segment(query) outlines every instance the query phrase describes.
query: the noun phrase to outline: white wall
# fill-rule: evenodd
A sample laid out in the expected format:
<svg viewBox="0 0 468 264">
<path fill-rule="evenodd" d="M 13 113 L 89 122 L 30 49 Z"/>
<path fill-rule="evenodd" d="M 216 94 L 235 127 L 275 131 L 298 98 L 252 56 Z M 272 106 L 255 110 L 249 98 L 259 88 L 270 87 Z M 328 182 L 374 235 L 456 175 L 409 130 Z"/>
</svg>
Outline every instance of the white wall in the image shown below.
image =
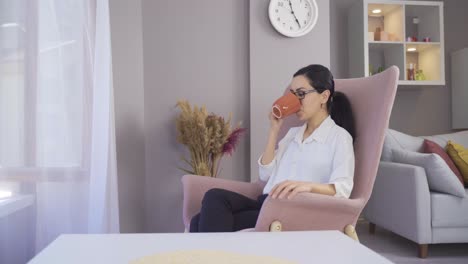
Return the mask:
<svg viewBox="0 0 468 264">
<path fill-rule="evenodd" d="M 144 222 L 144 191 L 145 169 L 144 112 L 143 55 L 142 30 L 142 19 L 141 0 L 111 0 L 110 5 L 111 35 L 112 45 L 115 112 L 118 182 L 120 218 L 121 232 L 128 233 L 143 232 Z"/>
<path fill-rule="evenodd" d="M 335 78 L 346 78 L 350 76 L 348 70 L 348 28 L 347 24 L 348 20 L 348 10 L 355 2 L 363 0 L 330 0 L 330 56 L 331 70 Z"/>
<path fill-rule="evenodd" d="M 254 182 L 258 177 L 258 169 L 257 160 L 264 150 L 266 144 L 269 126 L 268 114 L 275 99 L 282 95 L 285 89 L 291 80 L 294 73 L 301 68 L 310 64 L 321 64 L 330 68 L 330 33 L 329 0 L 316 0 L 319 12 L 317 24 L 307 35 L 297 38 L 287 38 L 276 32 L 270 23 L 267 12 L 269 1 L 250 1 L 250 117 L 251 137 L 250 154 L 251 178 Z"/>
<path fill-rule="evenodd" d="M 225 116 L 232 111 L 234 120 L 242 120 L 249 133 L 241 142 L 233 157 L 224 158 L 221 178 L 249 181 L 252 167 L 254 180 L 258 171 L 253 162 L 264 148 L 264 135 L 267 131 L 267 115 L 269 106 L 276 97 L 280 95 L 294 72 L 301 67 L 314 63 L 330 65 L 329 53 L 330 41 L 329 26 L 329 5 L 327 0 L 317 0 L 320 14 L 316 27 L 306 36 L 294 39 L 283 37 L 276 32 L 270 24 L 267 16 L 268 0 L 249 1 L 245 0 L 158 1 L 143 0 L 143 26 L 145 93 L 146 171 L 146 230 L 153 232 L 183 232 L 182 215 L 182 188 L 180 180 L 183 173 L 176 168 L 183 164 L 179 161 L 184 148 L 176 142 L 176 133 L 174 120 L 178 112 L 174 107 L 177 100 L 185 98 L 198 105 L 206 104 L 209 110 Z M 250 153 L 254 155 L 251 160 Z"/>
<path fill-rule="evenodd" d="M 145 94 L 144 98 L 145 114 L 146 180 L 145 184 L 146 202 L 146 223 L 145 230 L 149 232 L 183 232 L 182 213 L 182 186 L 180 180 L 184 173 L 176 168 L 184 165 L 180 160 L 181 155 L 186 154 L 184 146 L 176 142 L 175 118 L 179 112 L 175 107 L 177 100 L 188 99 L 192 104 L 206 105 L 209 111 L 227 117 L 229 112 L 233 112 L 233 121 L 243 120 L 245 126 L 249 127 L 249 107 L 248 102 L 249 80 L 249 11 L 249 0 L 233 0 L 163 1 L 143 0 L 143 33 Z M 249 180 L 249 148 L 248 135 L 241 139 L 239 146 L 233 156 L 223 158 L 220 178 L 233 179 L 245 181 Z"/>
</svg>

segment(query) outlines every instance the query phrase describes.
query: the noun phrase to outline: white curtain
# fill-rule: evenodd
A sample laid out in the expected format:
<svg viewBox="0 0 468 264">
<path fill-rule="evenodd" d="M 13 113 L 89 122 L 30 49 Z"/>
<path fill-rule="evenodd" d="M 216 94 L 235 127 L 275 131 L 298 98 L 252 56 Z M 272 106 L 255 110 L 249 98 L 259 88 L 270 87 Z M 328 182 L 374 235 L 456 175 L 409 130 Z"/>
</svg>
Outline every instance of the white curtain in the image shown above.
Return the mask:
<svg viewBox="0 0 468 264">
<path fill-rule="evenodd" d="M 32 207 L 34 214 L 30 237 L 36 254 L 62 233 L 115 233 L 119 231 L 113 99 L 109 14 L 108 0 L 0 0 L 0 191 L 12 194 L 2 200 L 18 197 L 34 197 Z"/>
</svg>

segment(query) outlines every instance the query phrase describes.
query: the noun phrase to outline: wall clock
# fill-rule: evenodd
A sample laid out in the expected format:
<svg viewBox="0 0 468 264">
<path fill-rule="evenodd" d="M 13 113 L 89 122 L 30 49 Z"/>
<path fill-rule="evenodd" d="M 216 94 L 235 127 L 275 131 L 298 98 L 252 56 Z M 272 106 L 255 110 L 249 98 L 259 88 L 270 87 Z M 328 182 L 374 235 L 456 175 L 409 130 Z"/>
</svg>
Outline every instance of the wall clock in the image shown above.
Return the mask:
<svg viewBox="0 0 468 264">
<path fill-rule="evenodd" d="M 315 0 L 270 0 L 269 8 L 268 12 L 270 21 L 274 28 L 280 33 L 288 37 L 297 37 L 302 36 L 310 32 L 317 22 L 318 16 L 318 8 Z"/>
</svg>

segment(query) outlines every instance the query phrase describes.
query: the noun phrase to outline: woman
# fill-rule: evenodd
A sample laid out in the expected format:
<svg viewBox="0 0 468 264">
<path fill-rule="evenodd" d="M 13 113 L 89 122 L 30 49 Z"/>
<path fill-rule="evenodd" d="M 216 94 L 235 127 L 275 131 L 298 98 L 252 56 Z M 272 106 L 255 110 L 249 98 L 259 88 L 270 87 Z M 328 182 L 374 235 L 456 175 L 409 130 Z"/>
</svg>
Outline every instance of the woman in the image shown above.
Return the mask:
<svg viewBox="0 0 468 264">
<path fill-rule="evenodd" d="M 345 198 L 349 198 L 353 187 L 354 165 L 354 157 L 353 142 L 355 135 L 354 120 L 349 101 L 343 93 L 335 91 L 333 76 L 327 68 L 321 65 L 309 65 L 296 72 L 289 86 L 292 93 L 296 95 L 301 102 L 301 109 L 296 114 L 299 119 L 304 122 L 304 126 L 291 128 L 278 144 L 278 148 L 275 152 L 275 147 L 283 119 L 276 119 L 270 112 L 269 116 L 270 124 L 267 145 L 264 152 L 258 161 L 260 179 L 267 182 L 262 194 L 257 200 L 253 200 L 240 194 L 222 189 L 210 189 L 203 198 L 201 212 L 192 218 L 190 226 L 190 232 L 231 232 L 254 227 L 264 200 L 269 196 L 273 199 L 290 199 L 299 193 L 308 192 Z"/>
</svg>

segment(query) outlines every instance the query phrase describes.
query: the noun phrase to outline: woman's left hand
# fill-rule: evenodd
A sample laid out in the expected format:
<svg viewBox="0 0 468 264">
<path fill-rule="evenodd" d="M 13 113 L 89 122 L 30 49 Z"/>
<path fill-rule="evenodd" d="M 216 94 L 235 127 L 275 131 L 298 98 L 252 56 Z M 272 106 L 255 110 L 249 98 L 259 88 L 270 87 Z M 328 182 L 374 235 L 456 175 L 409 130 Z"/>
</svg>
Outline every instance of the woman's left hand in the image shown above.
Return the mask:
<svg viewBox="0 0 468 264">
<path fill-rule="evenodd" d="M 310 182 L 292 181 L 287 180 L 280 183 L 273 187 L 269 194 L 273 199 L 277 198 L 281 199 L 285 198 L 290 199 L 292 198 L 299 193 L 304 192 L 312 192 L 314 184 Z"/>
</svg>

